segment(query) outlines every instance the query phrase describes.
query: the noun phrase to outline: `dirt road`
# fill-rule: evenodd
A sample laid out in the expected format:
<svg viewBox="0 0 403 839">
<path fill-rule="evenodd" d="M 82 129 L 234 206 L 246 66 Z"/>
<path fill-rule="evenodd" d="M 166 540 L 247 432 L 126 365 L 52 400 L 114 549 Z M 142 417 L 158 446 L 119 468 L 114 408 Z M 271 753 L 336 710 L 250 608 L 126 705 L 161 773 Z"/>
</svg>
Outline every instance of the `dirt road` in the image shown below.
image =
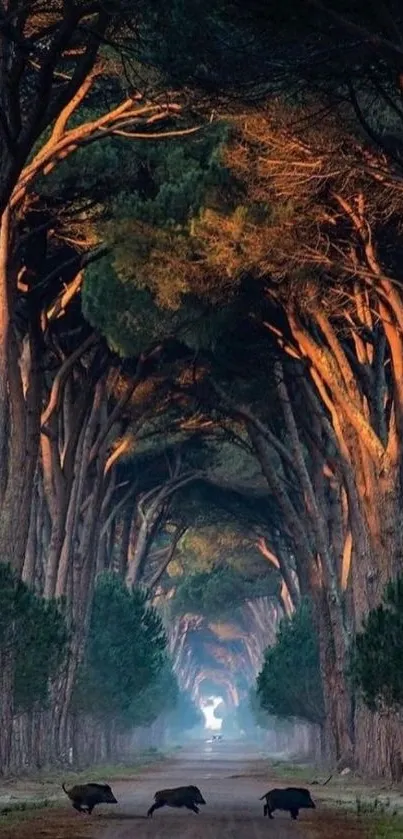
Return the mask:
<svg viewBox="0 0 403 839">
<path fill-rule="evenodd" d="M 258 798 L 277 782 L 267 771 L 267 764 L 251 748 L 224 743 L 200 744 L 192 750 L 181 751 L 177 757 L 147 771 L 128 782 L 113 783 L 113 788 L 119 801 L 118 806 L 101 807 L 90 817 L 76 813 L 67 805 L 57 810 L 29 816 L 26 820 L 0 827 L 0 839 L 95 839 L 271 839 L 366 839 L 367 830 L 356 817 L 322 808 L 319 803 L 317 810 L 301 811 L 299 822 L 293 822 L 287 813 L 276 813 L 273 822 L 263 818 L 263 807 Z M 198 816 L 188 811 L 165 808 L 155 812 L 152 819 L 147 819 L 146 814 L 157 789 L 182 785 L 189 783 L 199 786 L 207 802 Z M 312 791 L 315 799 L 315 786 Z"/>
</svg>

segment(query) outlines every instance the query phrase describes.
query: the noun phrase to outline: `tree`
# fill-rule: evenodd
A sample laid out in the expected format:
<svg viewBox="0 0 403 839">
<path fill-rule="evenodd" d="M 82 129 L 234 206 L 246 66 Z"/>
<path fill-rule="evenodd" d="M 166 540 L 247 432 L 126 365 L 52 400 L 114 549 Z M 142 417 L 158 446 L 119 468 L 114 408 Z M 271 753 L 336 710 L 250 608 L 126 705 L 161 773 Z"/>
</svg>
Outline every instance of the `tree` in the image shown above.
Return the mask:
<svg viewBox="0 0 403 839">
<path fill-rule="evenodd" d="M 134 8 L 119 3 L 108 11 L 101 6 L 85 4 L 74 10 L 57 3 L 50 16 L 43 14 L 35 5 L 19 14 L 12 21 L 6 17 L 1 34 L 4 56 L 3 71 L 7 73 L 6 91 L 1 104 L 2 126 L 1 140 L 2 188 L 0 196 L 1 218 L 0 277 L 2 313 L 0 359 L 2 387 L 0 394 L 1 506 L 0 529 L 4 541 L 13 545 L 15 567 L 21 571 L 28 526 L 15 533 L 14 521 L 28 519 L 19 512 L 31 492 L 40 430 L 40 381 L 38 356 L 42 342 L 44 276 L 39 277 L 52 236 L 50 221 L 45 212 L 39 222 L 35 211 L 45 209 L 39 198 L 41 178 L 47 177 L 58 164 L 84 143 L 92 143 L 124 128 L 126 132 L 135 126 L 145 128 L 177 111 L 168 104 L 139 104 L 142 94 L 128 92 L 126 83 L 119 82 L 119 72 L 112 57 L 104 54 L 105 38 L 115 40 L 122 50 L 133 37 L 133 25 L 139 25 L 144 11 L 140 4 Z M 37 226 L 41 232 L 34 267 L 26 262 L 27 250 L 32 254 L 29 244 L 38 233 Z M 24 372 L 29 379 L 30 387 L 24 387 L 19 364 L 22 338 L 27 345 Z M 27 316 L 22 337 L 15 329 L 15 313 L 23 306 Z M 77 259 L 72 289 L 65 296 L 66 300 L 80 288 L 81 259 Z M 108 88 L 110 106 L 104 111 L 102 85 Z M 23 461 L 17 452 L 26 448 L 30 456 Z M 13 429 L 11 444 L 6 432 L 8 421 Z M 88 112 L 82 102 L 89 99 L 92 106 Z"/>
<path fill-rule="evenodd" d="M 92 713 L 109 722 L 126 720 L 140 695 L 156 680 L 165 665 L 165 655 L 166 639 L 161 621 L 154 609 L 147 603 L 147 594 L 139 589 L 129 591 L 122 580 L 116 574 L 104 572 L 97 580 L 91 612 L 90 626 L 83 661 L 77 683 L 74 702 L 76 713 Z"/>
<path fill-rule="evenodd" d="M 207 297 L 197 293 L 197 263 L 189 273 L 189 263 L 192 259 L 192 238 L 186 234 L 208 196 L 212 202 L 218 189 L 225 188 L 226 172 L 220 161 L 221 150 L 226 134 L 225 126 L 218 124 L 205 129 L 196 142 L 173 141 L 162 151 L 154 145 L 142 150 L 141 166 L 148 180 L 148 191 L 141 180 L 129 196 L 125 190 L 112 201 L 112 219 L 108 222 L 101 218 L 96 229 L 110 253 L 86 269 L 83 293 L 83 311 L 88 320 L 106 336 L 112 348 L 123 355 L 135 355 L 151 344 L 173 336 L 185 335 L 189 342 L 192 331 L 202 332 Z M 163 259 L 164 253 L 169 255 L 170 267 Z M 178 252 L 175 258 L 173 241 Z M 185 306 L 186 294 L 190 298 Z"/>
<path fill-rule="evenodd" d="M 350 634 L 367 610 L 378 603 L 384 583 L 397 572 L 401 555 L 399 519 L 402 394 L 401 346 L 402 298 L 394 280 L 399 276 L 398 247 L 401 198 L 390 169 L 380 175 L 384 162 L 330 117 L 317 136 L 310 106 L 298 113 L 310 128 L 290 128 L 291 113 L 275 105 L 239 124 L 239 132 L 232 135 L 222 162 L 232 171 L 238 190 L 232 193 L 232 201 L 202 209 L 191 228 L 192 247 L 198 254 L 198 273 L 204 264 L 207 285 L 213 275 L 225 298 L 224 270 L 231 278 L 231 292 L 242 299 L 242 286 L 249 285 L 253 318 L 277 338 L 277 348 L 267 339 L 266 348 L 271 357 L 262 368 L 283 418 L 283 430 L 261 405 L 253 405 L 255 379 L 233 389 L 234 368 L 223 364 L 222 337 L 209 345 L 218 359 L 212 384 L 216 408 L 244 425 L 272 494 L 276 498 L 295 560 L 301 593 L 313 597 L 318 625 L 327 717 L 335 717 L 328 734 L 337 733 L 333 749 L 336 756 L 351 752 L 354 729 L 358 761 L 373 768 L 387 762 L 387 756 L 367 753 L 368 726 L 385 727 L 385 738 L 374 738 L 379 745 L 395 741 L 398 723 L 391 718 L 374 721 L 357 703 L 353 728 L 351 695 L 345 678 Z M 308 403 L 315 428 L 300 408 Z M 198 374 L 199 398 L 203 397 L 203 374 Z M 339 167 L 333 170 L 335 155 L 339 155 Z"/>
<path fill-rule="evenodd" d="M 2 766 L 6 768 L 10 766 L 12 744 L 11 739 L 13 714 L 43 709 L 46 705 L 49 698 L 49 687 L 51 679 L 55 677 L 64 661 L 67 652 L 68 632 L 60 606 L 53 601 L 44 601 L 29 589 L 18 577 L 9 564 L 2 562 L 0 566 L 0 655 L 1 689 L 10 699 L 8 707 L 3 707 L 4 716 L 2 722 L 4 728 L 3 735 L 0 739 L 1 751 L 0 757 Z"/>
<path fill-rule="evenodd" d="M 128 69 L 126 50 L 133 47 L 138 26 L 143 32 L 154 13 L 143 4 L 81 4 L 79 8 L 57 2 L 45 11 L 35 3 L 27 9 L 24 3 L 1 13 L 2 93 L 0 105 L 1 212 L 0 229 L 0 541 L 10 546 L 9 561 L 31 586 L 35 581 L 48 598 L 67 595 L 68 620 L 74 627 L 66 672 L 54 686 L 52 721 L 45 729 L 51 732 L 53 757 L 64 749 L 70 695 L 84 635 L 95 572 L 95 546 L 102 502 L 106 508 L 114 489 L 114 465 L 121 453 L 119 415 L 130 397 L 131 387 L 116 399 L 104 346 L 77 314 L 84 265 L 98 257 L 97 244 L 91 234 L 89 216 L 102 211 L 100 190 L 88 198 L 88 180 L 81 196 L 72 184 L 60 200 L 64 188 L 51 188 L 52 173 L 79 148 L 123 133 L 127 142 L 142 139 L 162 122 L 168 131 L 182 107 L 160 98 L 161 85 L 151 102 L 149 85 Z M 72 585 L 72 555 L 77 548 L 82 573 L 79 586 Z M 6 710 L 10 699 L 3 690 L 0 702 Z M 67 329 L 59 324 L 68 308 Z M 119 445 L 113 447 L 115 433 Z"/>
<path fill-rule="evenodd" d="M 276 644 L 266 650 L 263 667 L 257 678 L 257 692 L 261 706 L 267 712 L 278 717 L 290 718 L 297 717 L 322 726 L 324 721 L 324 706 L 319 657 L 319 647 L 312 620 L 312 610 L 310 604 L 304 600 L 293 616 L 282 621 L 278 630 Z"/>
<path fill-rule="evenodd" d="M 181 1 L 162 8 L 159 3 L 51 7 L 51 19 L 36 7 L 2 20 L 1 36 L 7 78 L 1 103 L 3 185 L 0 254 L 0 542 L 9 545 L 11 565 L 49 598 L 67 595 L 68 620 L 75 628 L 68 668 L 53 693 L 53 740 L 65 742 L 69 700 L 84 643 L 96 573 L 116 561 L 113 538 L 121 525 L 120 573 L 125 573 L 130 554 L 129 584 L 140 582 L 152 542 L 161 539 L 160 561 L 145 578 L 150 586 L 160 581 L 191 517 L 191 504 L 181 506 L 180 486 L 210 491 L 214 483 L 172 467 L 163 473 L 160 464 L 167 451 L 162 431 L 176 436 L 176 444 L 204 427 L 219 446 L 230 437 L 256 458 L 268 487 L 254 516 L 249 504 L 248 527 L 265 540 L 265 556 L 279 569 L 294 607 L 301 595 L 311 595 L 318 634 L 326 716 L 336 758 L 350 749 L 354 733 L 359 765 L 374 769 L 387 764 L 387 752 L 402 734 L 394 715 L 370 716 L 359 700 L 353 709 L 345 672 L 350 637 L 370 608 L 378 605 L 385 582 L 398 571 L 401 554 L 401 489 L 403 310 L 401 293 L 399 152 L 381 137 L 386 157 L 376 153 L 351 132 L 352 114 L 375 142 L 391 117 L 393 130 L 401 123 L 401 11 L 394 3 L 375 11 L 361 3 L 350 11 L 338 0 L 262 5 L 195 3 L 185 13 Z M 286 79 L 305 83 L 304 107 L 291 111 L 281 102 L 231 115 L 232 127 L 213 125 L 193 143 L 171 142 L 166 155 L 154 147 L 131 156 L 119 141 L 152 135 L 156 122 L 171 132 L 180 104 L 139 94 L 128 45 L 147 68 L 145 88 L 162 90 L 156 67 L 175 79 L 221 91 L 260 78 L 284 92 Z M 139 443 L 160 439 L 159 480 L 139 481 L 138 491 L 121 487 L 129 470 L 118 468 Z M 232 510 L 244 508 L 239 475 L 232 494 L 221 490 L 230 473 L 223 467 L 213 493 Z M 105 334 L 109 348 L 80 318 L 75 321 L 86 266 L 83 296 L 88 317 Z M 343 99 L 338 119 L 325 119 L 319 133 L 314 121 L 317 111 Z M 188 345 L 167 371 L 163 353 L 173 337 Z M 209 609 L 218 612 L 223 600 L 212 588 Z M 130 479 L 137 482 L 142 460 L 134 456 Z M 10 697 L 3 690 L 0 704 L 7 717 Z M 228 577 L 221 580 L 229 598 L 235 589 Z M 119 175 L 119 162 L 124 158 L 128 184 Z M 119 195 L 108 200 L 112 177 Z M 59 329 L 66 306 L 73 315 Z M 93 154 L 94 142 L 103 139 L 104 149 Z M 372 89 L 377 97 L 375 109 L 367 100 Z M 234 53 L 238 70 L 230 84 Z"/>
<path fill-rule="evenodd" d="M 275 596 L 279 584 L 274 575 L 264 575 L 260 577 L 248 578 L 247 574 L 238 572 L 230 567 L 216 568 L 210 572 L 203 572 L 187 575 L 177 587 L 173 604 L 173 615 L 182 615 L 187 613 L 202 614 L 211 619 L 221 620 L 236 618 L 236 610 L 247 602 L 256 598 Z"/>
<path fill-rule="evenodd" d="M 382 602 L 378 607 L 370 611 L 363 621 L 362 630 L 355 636 L 352 670 L 356 685 L 363 694 L 366 703 L 371 710 L 386 708 L 399 709 L 403 705 L 402 650 L 403 624 L 403 579 L 399 575 L 396 580 L 389 582 L 385 589 Z"/>
<path fill-rule="evenodd" d="M 258 694 L 256 684 L 250 688 L 247 699 L 241 709 L 241 713 L 244 712 L 248 722 L 247 712 L 249 711 L 253 721 L 254 725 L 264 729 L 270 727 L 272 719 L 263 708 Z"/>
</svg>

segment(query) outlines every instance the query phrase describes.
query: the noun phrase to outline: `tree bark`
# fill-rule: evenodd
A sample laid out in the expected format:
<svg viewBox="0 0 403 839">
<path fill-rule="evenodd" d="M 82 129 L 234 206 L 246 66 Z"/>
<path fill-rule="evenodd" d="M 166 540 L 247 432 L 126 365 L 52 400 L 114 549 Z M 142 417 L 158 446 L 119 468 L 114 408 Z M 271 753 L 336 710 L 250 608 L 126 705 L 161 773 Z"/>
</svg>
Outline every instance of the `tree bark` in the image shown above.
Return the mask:
<svg viewBox="0 0 403 839">
<path fill-rule="evenodd" d="M 301 522 L 300 515 L 295 509 L 279 476 L 273 465 L 266 443 L 253 425 L 248 425 L 248 432 L 270 489 L 276 496 L 279 504 L 283 511 L 285 522 L 293 542 L 299 583 L 302 596 L 308 596 L 313 602 L 318 635 L 326 717 L 326 734 L 328 738 L 328 749 L 334 760 L 338 760 L 344 755 L 352 753 L 352 714 L 351 699 L 346 683 L 346 642 L 341 620 L 339 598 L 333 599 L 334 580 L 329 590 L 326 580 L 330 577 L 324 573 L 322 559 L 319 552 L 315 555 L 315 542 L 312 543 L 312 534 L 316 528 L 307 532 Z M 308 521 L 312 511 L 308 508 L 305 512 L 305 517 Z M 294 438 L 294 446 L 299 442 Z M 315 504 L 314 513 L 318 512 Z"/>
<path fill-rule="evenodd" d="M 0 650 L 0 772 L 5 775 L 11 770 L 13 725 L 14 709 L 13 697 L 14 689 L 14 654 L 11 648 Z"/>
<path fill-rule="evenodd" d="M 10 224 L 10 210 L 7 206 L 0 218 L 0 502 L 3 497 L 7 483 L 8 471 L 8 436 L 9 412 L 8 389 L 9 347 L 10 321 L 10 283 L 9 270 Z"/>
</svg>

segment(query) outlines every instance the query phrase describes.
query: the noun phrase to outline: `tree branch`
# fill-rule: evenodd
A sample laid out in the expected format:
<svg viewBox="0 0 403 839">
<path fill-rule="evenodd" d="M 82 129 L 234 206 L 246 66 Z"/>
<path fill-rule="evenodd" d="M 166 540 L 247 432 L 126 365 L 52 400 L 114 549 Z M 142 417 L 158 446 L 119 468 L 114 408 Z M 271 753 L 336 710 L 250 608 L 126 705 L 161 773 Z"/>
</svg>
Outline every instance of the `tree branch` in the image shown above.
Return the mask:
<svg viewBox="0 0 403 839">
<path fill-rule="evenodd" d="M 183 535 L 185 534 L 188 528 L 178 526 L 172 542 L 167 551 L 167 555 L 163 560 L 161 564 L 147 585 L 148 591 L 152 591 L 156 586 L 162 577 L 165 571 L 168 567 L 174 556 L 178 544 Z"/>
<path fill-rule="evenodd" d="M 46 434 L 46 426 L 55 411 L 59 409 L 63 388 L 70 371 L 78 359 L 92 346 L 96 344 L 99 339 L 95 333 L 92 333 L 65 361 L 60 368 L 54 379 L 48 404 L 42 415 L 41 420 L 42 431 Z"/>
<path fill-rule="evenodd" d="M 278 439 L 270 430 L 267 426 L 260 421 L 246 406 L 239 404 L 229 397 L 226 393 L 214 380 L 210 379 L 210 384 L 220 398 L 223 403 L 231 412 L 233 416 L 239 417 L 245 421 L 252 424 L 256 429 L 280 455 L 295 474 L 295 467 L 294 460 L 288 449 Z"/>
</svg>

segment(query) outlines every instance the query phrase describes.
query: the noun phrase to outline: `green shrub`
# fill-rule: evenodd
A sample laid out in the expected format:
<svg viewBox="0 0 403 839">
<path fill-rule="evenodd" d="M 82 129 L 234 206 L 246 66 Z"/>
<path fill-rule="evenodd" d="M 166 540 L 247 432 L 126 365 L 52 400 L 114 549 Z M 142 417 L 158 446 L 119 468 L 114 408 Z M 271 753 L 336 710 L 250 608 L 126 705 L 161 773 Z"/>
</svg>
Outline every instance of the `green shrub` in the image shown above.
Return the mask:
<svg viewBox="0 0 403 839">
<path fill-rule="evenodd" d="M 379 707 L 397 708 L 403 705 L 403 577 L 399 576 L 395 581 L 390 581 L 385 588 L 382 602 L 377 608 L 370 611 L 363 623 L 362 630 L 356 635 L 352 658 L 352 675 L 356 688 L 361 692 L 368 707 L 373 710 Z"/>
<path fill-rule="evenodd" d="M 324 717 L 324 704 L 320 670 L 318 641 L 314 627 L 310 604 L 304 601 L 291 618 L 282 620 L 278 631 L 276 644 L 266 650 L 262 669 L 257 678 L 257 694 L 261 706 L 267 713 L 286 718 L 298 717 L 313 723 L 322 724 Z"/>
<path fill-rule="evenodd" d="M 17 711 L 27 711 L 46 705 L 50 680 L 55 676 L 62 664 L 67 651 L 68 632 L 61 608 L 61 604 L 51 600 L 45 600 L 34 593 L 14 572 L 8 564 L 0 563 L 0 654 L 4 665 L 6 661 L 11 669 L 11 678 L 13 683 L 15 707 Z"/>
</svg>

